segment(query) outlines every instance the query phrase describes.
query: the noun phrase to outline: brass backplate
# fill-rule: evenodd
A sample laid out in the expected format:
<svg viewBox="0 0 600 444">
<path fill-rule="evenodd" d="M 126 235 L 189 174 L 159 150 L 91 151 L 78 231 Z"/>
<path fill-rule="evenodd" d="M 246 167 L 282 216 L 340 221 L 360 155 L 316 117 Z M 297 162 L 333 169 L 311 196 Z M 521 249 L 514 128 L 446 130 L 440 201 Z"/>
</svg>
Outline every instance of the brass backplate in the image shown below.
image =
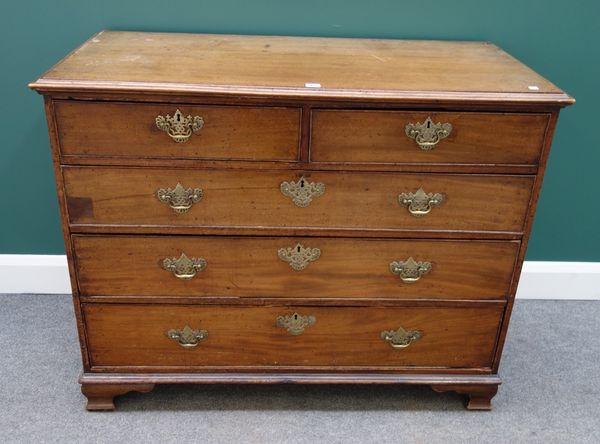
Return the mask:
<svg viewBox="0 0 600 444">
<path fill-rule="evenodd" d="M 314 325 L 316 321 L 315 317 L 310 315 L 306 316 L 301 315 L 297 313 L 292 313 L 294 314 L 282 316 L 278 316 L 276 320 L 278 326 L 286 329 L 290 334 L 295 336 L 299 335 L 303 333 L 306 327 Z"/>
<path fill-rule="evenodd" d="M 203 196 L 203 190 L 199 188 L 185 188 L 178 182 L 174 188 L 161 188 L 156 193 L 158 199 L 162 202 L 168 205 L 177 213 L 186 213 L 193 205 L 201 200 Z"/>
<path fill-rule="evenodd" d="M 175 329 L 171 329 L 166 333 L 169 338 L 177 342 L 181 346 L 185 348 L 192 348 L 197 346 L 200 342 L 208 337 L 208 332 L 205 330 L 196 330 L 186 325 L 182 330 Z"/>
<path fill-rule="evenodd" d="M 162 268 L 173 273 L 173 275 L 179 279 L 186 280 L 192 279 L 197 273 L 204 270 L 207 265 L 207 261 L 203 258 L 190 258 L 182 252 L 180 258 L 164 258 L 161 263 Z"/>
<path fill-rule="evenodd" d="M 405 348 L 409 346 L 412 342 L 422 337 L 423 333 L 419 331 L 414 330 L 408 331 L 401 327 L 396 330 L 382 331 L 381 334 L 381 338 L 389 343 L 392 347 L 397 348 Z"/>
<path fill-rule="evenodd" d="M 302 176 L 296 182 L 292 181 L 289 182 L 285 181 L 280 184 L 280 190 L 283 195 L 290 198 L 296 206 L 303 208 L 308 206 L 312 201 L 315 198 L 322 195 L 325 191 L 325 185 L 322 183 L 309 182 Z"/>
<path fill-rule="evenodd" d="M 394 261 L 389 264 L 389 268 L 392 273 L 398 275 L 403 282 L 408 283 L 413 283 L 418 281 L 423 276 L 431 271 L 432 267 L 431 262 L 423 261 L 416 261 L 410 256 L 406 261 Z"/>
<path fill-rule="evenodd" d="M 306 247 L 299 243 L 294 246 L 286 248 L 280 248 L 278 251 L 278 256 L 282 261 L 287 262 L 292 269 L 296 271 L 304 270 L 309 264 L 309 263 L 317 260 L 321 255 L 321 249 Z"/>
<path fill-rule="evenodd" d="M 408 123 L 405 127 L 406 134 L 409 138 L 414 139 L 420 148 L 425 151 L 428 151 L 434 148 L 440 141 L 440 140 L 449 136 L 453 129 L 451 123 L 434 123 L 430 116 L 422 123 Z"/>
<path fill-rule="evenodd" d="M 192 134 L 197 133 L 204 126 L 204 121 L 202 117 L 189 115 L 186 117 L 178 108 L 172 116 L 168 114 L 166 116 L 158 115 L 155 119 L 155 123 L 157 128 L 165 132 L 170 136 L 172 140 L 178 143 L 183 143 L 188 141 Z"/>
<path fill-rule="evenodd" d="M 439 193 L 426 193 L 422 187 L 415 192 L 403 192 L 398 195 L 398 204 L 407 208 L 410 214 L 416 217 L 422 217 L 426 215 L 435 207 L 439 205 L 443 202 L 444 198 L 443 194 Z"/>
</svg>

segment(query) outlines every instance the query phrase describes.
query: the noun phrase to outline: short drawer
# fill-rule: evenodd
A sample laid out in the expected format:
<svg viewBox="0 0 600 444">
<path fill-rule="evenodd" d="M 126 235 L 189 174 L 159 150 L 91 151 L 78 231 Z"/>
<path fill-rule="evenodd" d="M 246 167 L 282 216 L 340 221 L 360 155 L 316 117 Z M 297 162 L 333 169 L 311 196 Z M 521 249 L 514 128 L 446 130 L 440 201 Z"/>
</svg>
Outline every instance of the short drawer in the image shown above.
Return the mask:
<svg viewBox="0 0 600 444">
<path fill-rule="evenodd" d="M 421 112 L 342 110 L 317 110 L 312 112 L 311 161 L 318 162 L 408 164 L 436 163 L 441 164 L 475 164 L 480 165 L 501 164 L 537 165 L 540 154 L 549 117 L 545 114 L 514 114 L 459 112 Z M 438 123 L 446 126 L 436 127 Z"/>
<path fill-rule="evenodd" d="M 300 126 L 300 110 L 296 108 L 221 106 L 203 106 L 199 105 L 56 101 L 55 110 L 61 154 L 65 156 L 82 156 L 128 158 L 152 158 L 270 160 L 296 160 L 298 153 Z M 159 128 L 157 118 L 166 123 L 163 129 Z"/>
<path fill-rule="evenodd" d="M 501 299 L 508 294 L 519 245 L 519 241 L 457 241 L 330 238 L 166 236 L 72 236 L 81 295 L 200 296 L 338 298 L 394 298 Z"/>
<path fill-rule="evenodd" d="M 75 225 L 140 226 L 211 227 L 316 228 L 352 230 L 357 228 L 422 232 L 455 230 L 468 231 L 503 231 L 517 233 L 522 231 L 533 183 L 533 176 L 404 174 L 390 173 L 295 172 L 287 171 L 150 169 L 85 167 L 65 167 L 63 171 L 70 222 Z M 165 201 L 157 198 L 160 193 Z"/>
<path fill-rule="evenodd" d="M 143 367 L 153 367 L 152 371 L 168 371 L 174 367 L 195 368 L 199 371 L 221 366 L 331 367 L 338 366 L 371 367 L 392 367 L 481 368 L 490 367 L 503 308 L 499 306 L 487 307 L 344 307 L 272 306 L 254 307 L 230 306 L 83 304 L 83 310 L 92 367 L 135 367 L 134 371 L 147 371 Z"/>
</svg>

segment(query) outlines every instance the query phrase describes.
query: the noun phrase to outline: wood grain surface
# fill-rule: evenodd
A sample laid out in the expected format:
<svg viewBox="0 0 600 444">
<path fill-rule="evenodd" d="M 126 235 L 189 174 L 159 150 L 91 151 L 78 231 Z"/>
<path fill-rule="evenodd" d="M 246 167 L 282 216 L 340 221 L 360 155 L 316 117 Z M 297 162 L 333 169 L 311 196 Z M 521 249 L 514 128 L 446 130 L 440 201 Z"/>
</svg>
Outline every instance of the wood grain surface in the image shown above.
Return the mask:
<svg viewBox="0 0 600 444">
<path fill-rule="evenodd" d="M 417 241 L 399 240 L 262 237 L 149 236 L 73 236 L 79 286 L 81 295 L 199 296 L 338 298 L 384 298 L 503 299 L 508 291 L 520 242 L 448 241 Z M 208 266 L 191 280 L 180 280 L 160 266 L 164 258 L 178 258 L 181 254 L 206 260 Z M 393 261 L 404 261 L 409 258 L 432 262 L 432 270 L 415 283 L 404 283 L 397 275 L 390 273 L 389 264 Z M 278 249 L 292 247 L 298 243 L 321 251 L 320 257 L 302 270 L 296 271 L 278 257 Z"/>
<path fill-rule="evenodd" d="M 168 305 L 83 304 L 83 309 L 87 327 L 92 366 L 126 366 L 147 367 L 188 366 L 190 371 L 199 371 L 203 366 L 286 365 L 309 366 L 380 366 L 407 367 L 422 366 L 467 368 L 490 366 L 503 307 L 477 308 L 362 308 L 282 306 L 256 307 L 215 307 Z M 172 329 L 182 329 L 187 325 L 194 329 L 205 329 L 209 336 L 194 349 L 185 349 L 166 336 L 166 332 Z M 394 349 L 379 336 L 383 330 L 395 330 L 399 328 L 422 331 L 422 337 L 403 349 Z M 277 316 L 295 314 L 315 316 L 315 323 L 298 336 L 291 335 L 285 328 L 277 326 Z"/>
<path fill-rule="evenodd" d="M 203 106 L 180 104 L 136 104 L 69 101 L 56 101 L 55 108 L 61 151 L 61 155 L 75 155 L 87 157 L 196 159 L 257 160 L 297 160 L 300 131 L 300 109 L 271 107 Z M 158 115 L 173 115 L 178 108 L 186 116 L 201 116 L 205 124 L 183 144 L 173 141 L 168 134 L 157 128 L 155 120 Z"/>
<path fill-rule="evenodd" d="M 313 110 L 312 115 L 311 160 L 315 162 L 382 163 L 408 164 L 413 163 L 462 164 L 522 164 L 537 165 L 549 116 L 548 114 L 529 114 L 449 112 L 413 112 L 358 110 Z M 442 140 L 430 151 L 421 150 L 416 142 L 405 134 L 406 124 L 424 123 L 429 116 L 436 123 L 449 123 L 453 126 L 450 135 Z"/>
<path fill-rule="evenodd" d="M 63 167 L 63 172 L 71 225 L 92 225 L 207 227 L 242 227 L 344 228 L 348 230 L 363 228 L 421 232 L 441 230 L 496 231 L 521 232 L 530 197 L 533 178 L 529 176 L 439 175 L 379 173 L 359 173 L 296 171 L 208 170 Z M 180 182 L 184 187 L 201 188 L 205 196 L 186 213 L 178 214 L 156 198 L 156 191 L 161 188 L 173 188 Z M 303 174 L 308 182 L 324 183 L 327 190 L 307 207 L 301 209 L 280 192 L 280 184 L 285 181 L 298 181 Z M 443 193 L 444 201 L 424 217 L 416 218 L 397 202 L 399 193 L 417 191 L 421 186 L 429 193 Z"/>
<path fill-rule="evenodd" d="M 175 94 L 188 93 L 287 96 L 302 98 L 354 98 L 431 100 L 509 101 L 568 104 L 573 100 L 551 83 L 497 47 L 487 42 L 421 41 L 295 37 L 174 34 L 103 31 L 89 40 L 30 86 L 40 91 L 82 90 L 127 91 L 161 91 Z"/>
</svg>

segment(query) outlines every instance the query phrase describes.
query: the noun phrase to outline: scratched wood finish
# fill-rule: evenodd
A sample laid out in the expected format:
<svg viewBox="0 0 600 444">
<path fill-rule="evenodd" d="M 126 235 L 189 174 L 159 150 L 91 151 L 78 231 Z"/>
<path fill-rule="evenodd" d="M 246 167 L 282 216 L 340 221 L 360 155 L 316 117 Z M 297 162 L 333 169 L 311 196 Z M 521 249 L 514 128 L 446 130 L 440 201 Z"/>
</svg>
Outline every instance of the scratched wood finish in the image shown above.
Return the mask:
<svg viewBox="0 0 600 444">
<path fill-rule="evenodd" d="M 59 101 L 54 105 L 62 155 L 131 158 L 147 158 L 253 160 L 296 160 L 298 153 L 300 126 L 300 110 L 295 108 L 193 106 L 184 104 L 139 104 Z M 205 125 L 185 142 L 178 144 L 156 126 L 155 120 L 158 115 L 173 115 L 178 108 L 186 116 L 201 116 Z"/>
<path fill-rule="evenodd" d="M 166 237 L 114 236 L 74 236 L 74 244 L 80 290 L 82 295 L 228 296 L 244 297 L 369 298 L 380 297 L 406 299 L 414 298 L 485 299 L 504 298 L 508 293 L 519 242 L 417 241 L 271 237 L 267 238 L 170 236 Z M 173 274 L 160 268 L 163 258 L 179 257 L 182 252 L 191 257 L 203 257 L 208 266 L 191 280 L 177 279 Z M 432 262 L 432 271 L 415 283 L 405 283 L 389 271 L 389 262 L 409 259 Z M 298 243 L 306 247 L 321 249 L 321 256 L 301 271 L 296 271 L 278 257 L 278 249 L 292 247 Z"/>
<path fill-rule="evenodd" d="M 30 86 L 44 92 L 76 90 L 185 93 L 288 96 L 306 99 L 329 97 L 344 99 L 406 99 L 433 102 L 445 99 L 477 102 L 481 100 L 570 104 L 573 100 L 551 83 L 494 45 L 487 42 L 415 41 L 363 39 L 300 38 L 292 37 L 173 34 L 104 31 L 96 35 Z M 310 87 L 311 83 L 321 84 L 319 89 Z M 530 86 L 539 88 L 533 92 Z"/>
<path fill-rule="evenodd" d="M 316 110 L 312 112 L 311 161 L 318 162 L 376 163 L 397 164 L 424 163 L 457 164 L 510 164 L 537 165 L 549 116 L 548 114 L 526 114 L 450 112 L 410 112 L 359 110 Z M 449 123 L 453 126 L 450 135 L 442 140 L 430 151 L 422 151 L 414 140 L 406 135 L 405 126 L 410 123 L 424 123 L 429 116 L 436 123 Z"/>
<path fill-rule="evenodd" d="M 478 308 L 360 308 L 281 306 L 255 307 L 156 305 L 142 305 L 84 304 L 83 308 L 88 330 L 92 366 L 185 366 L 201 368 L 205 366 L 286 365 L 335 367 L 343 365 L 364 366 L 378 366 L 490 367 L 497 332 L 501 319 L 502 307 Z M 165 335 L 170 329 L 181 329 L 186 326 L 207 331 L 209 336 L 194 349 L 185 349 Z M 401 328 L 421 331 L 423 336 L 405 349 L 395 349 L 380 337 L 381 331 Z M 296 313 L 316 317 L 315 324 L 306 328 L 301 335 L 295 336 L 277 326 L 276 317 Z"/>
<path fill-rule="evenodd" d="M 529 202 L 533 178 L 529 176 L 424 175 L 418 174 L 313 172 L 226 170 L 206 170 L 95 168 L 65 167 L 63 171 L 71 224 L 79 225 L 178 226 L 191 227 L 222 226 L 245 227 L 321 227 L 355 229 L 363 227 L 407 231 L 464 230 L 521 232 Z M 161 188 L 174 188 L 178 182 L 187 187 L 204 189 L 204 197 L 186 213 L 178 214 L 156 198 L 156 191 Z M 324 194 L 315 198 L 308 207 L 300 208 L 280 192 L 280 184 L 284 181 L 297 181 L 302 173 L 309 182 L 323 182 L 327 188 Z M 445 201 L 424 217 L 416 218 L 398 204 L 398 193 L 415 192 L 422 186 L 426 192 L 443 193 Z"/>
<path fill-rule="evenodd" d="M 575 103 L 571 97 L 495 46 L 485 42 L 440 42 L 112 32 L 100 32 L 29 86 L 44 95 L 84 368 L 81 384 L 91 409 L 111 409 L 113 397 L 128 391 L 149 391 L 154 383 L 252 382 L 257 383 L 386 383 L 431 384 L 435 390 L 467 394 L 470 409 L 488 409 L 500 381 L 497 372 L 559 108 Z M 189 292 L 153 295 L 158 285 L 146 271 L 138 275 L 122 271 L 150 257 L 160 273 L 155 256 L 155 248 L 200 247 L 212 257 L 204 276 L 208 285 Z M 435 257 L 433 271 L 404 293 L 366 282 L 377 278 L 382 256 L 405 248 Z M 292 274 L 297 287 L 275 272 L 291 272 L 266 251 L 282 240 L 319 242 L 324 256 L 301 274 Z M 179 147 L 153 127 L 156 109 L 168 114 L 175 109 L 205 117 L 205 131 Z M 447 119 L 455 129 L 430 152 L 422 152 L 403 133 L 406 118 L 422 121 L 429 114 L 435 121 Z M 205 198 L 185 214 L 177 215 L 155 199 L 156 189 L 177 184 L 205 189 Z M 417 220 L 397 205 L 396 194 L 420 188 L 445 194 L 445 202 L 425 217 Z M 326 184 L 327 192 L 301 210 L 279 193 L 279 183 L 303 176 Z M 274 324 L 274 315 L 294 310 L 311 311 L 318 321 L 302 336 L 286 337 Z M 405 350 L 394 350 L 379 339 L 380 328 L 394 328 L 392 321 L 408 328 L 423 328 L 425 336 Z M 187 324 L 210 330 L 209 338 L 194 351 L 184 350 L 165 337 L 165 330 Z M 349 268 L 334 275 L 330 245 Z M 286 286 L 286 296 L 250 295 L 261 286 L 275 295 L 277 286 Z M 328 292 L 344 279 L 346 295 L 328 297 Z M 225 272 L 232 251 L 244 265 Z M 110 274 L 108 260 L 119 261 L 119 271 Z M 359 268 L 357 248 L 370 259 Z M 163 283 L 164 293 L 176 281 Z"/>
</svg>

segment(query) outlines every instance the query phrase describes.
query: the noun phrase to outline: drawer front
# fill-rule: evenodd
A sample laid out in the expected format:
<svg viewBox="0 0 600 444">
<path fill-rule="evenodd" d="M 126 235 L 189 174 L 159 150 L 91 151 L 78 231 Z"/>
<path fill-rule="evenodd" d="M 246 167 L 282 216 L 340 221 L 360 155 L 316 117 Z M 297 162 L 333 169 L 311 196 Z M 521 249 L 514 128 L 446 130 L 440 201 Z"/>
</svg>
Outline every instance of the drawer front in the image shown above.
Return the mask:
<svg viewBox="0 0 600 444">
<path fill-rule="evenodd" d="M 521 232 L 529 202 L 533 180 L 531 176 L 432 175 L 376 173 L 304 172 L 304 183 L 314 191 L 308 205 L 301 207 L 293 201 L 306 202 L 306 194 L 300 190 L 300 173 L 288 171 L 140 169 L 81 167 L 65 167 L 63 171 L 65 182 L 69 217 L 72 224 L 198 227 L 247 227 L 338 228 L 351 230 L 358 228 L 412 231 L 428 231 L 445 230 Z M 157 199 L 157 190 L 170 188 L 174 194 L 178 182 L 185 188 L 198 189 L 197 202 L 192 202 L 193 193 L 179 193 L 191 207 L 186 212 L 177 212 L 170 205 Z M 415 204 L 420 201 L 431 211 L 419 218 L 419 207 L 399 202 L 400 195 L 416 194 L 421 187 L 426 196 L 413 196 Z M 280 187 L 283 182 L 296 184 L 295 193 L 284 194 Z M 438 205 L 433 204 L 438 192 Z M 319 194 L 317 184 L 323 184 Z"/>
<path fill-rule="evenodd" d="M 376 163 L 391 164 L 445 163 L 452 164 L 509 164 L 534 165 L 538 162 L 549 116 L 545 114 L 504 114 L 457 112 L 407 112 L 385 111 L 339 111 L 319 110 L 312 112 L 311 160 L 317 162 Z M 438 123 L 452 125 L 441 128 L 449 131 L 448 136 L 432 131 L 426 134 L 426 124 L 429 116 L 431 120 L 430 127 Z M 418 144 L 416 139 L 407 135 L 406 126 L 420 123 L 425 127 L 409 127 L 420 132 L 419 140 L 423 147 Z"/>
<path fill-rule="evenodd" d="M 79 286 L 83 295 L 200 296 L 341 298 L 447 298 L 500 299 L 508 293 L 519 242 L 479 241 L 423 241 L 334 238 L 307 238 L 171 236 L 165 237 L 137 236 L 73 236 Z M 186 258 L 179 260 L 182 255 L 202 262 L 192 270 L 185 270 Z M 391 270 L 395 261 L 400 269 Z M 164 264 L 165 259 L 171 260 L 170 267 Z"/>
<path fill-rule="evenodd" d="M 247 366 L 288 366 L 441 367 L 455 368 L 490 367 L 503 307 L 452 308 L 414 307 L 410 308 L 384 307 L 294 307 L 272 306 L 255 307 L 98 304 L 84 304 L 83 308 L 92 366 L 137 366 L 137 371 L 145 371 L 139 367 L 174 367 Z"/>
<path fill-rule="evenodd" d="M 300 110 L 293 108 L 261 108 L 226 106 L 205 106 L 178 104 L 140 104 L 55 101 L 55 111 L 62 155 L 143 158 L 176 158 L 266 160 L 296 160 L 298 153 L 300 126 Z M 160 115 L 170 124 L 171 134 L 158 128 L 156 119 Z M 182 126 L 176 126 L 176 112 L 181 111 L 180 122 Z M 193 117 L 199 117 L 203 121 L 194 123 Z M 192 116 L 191 122 L 184 120 Z M 167 115 L 172 118 L 168 122 Z M 189 138 L 184 140 L 190 132 Z"/>
</svg>

